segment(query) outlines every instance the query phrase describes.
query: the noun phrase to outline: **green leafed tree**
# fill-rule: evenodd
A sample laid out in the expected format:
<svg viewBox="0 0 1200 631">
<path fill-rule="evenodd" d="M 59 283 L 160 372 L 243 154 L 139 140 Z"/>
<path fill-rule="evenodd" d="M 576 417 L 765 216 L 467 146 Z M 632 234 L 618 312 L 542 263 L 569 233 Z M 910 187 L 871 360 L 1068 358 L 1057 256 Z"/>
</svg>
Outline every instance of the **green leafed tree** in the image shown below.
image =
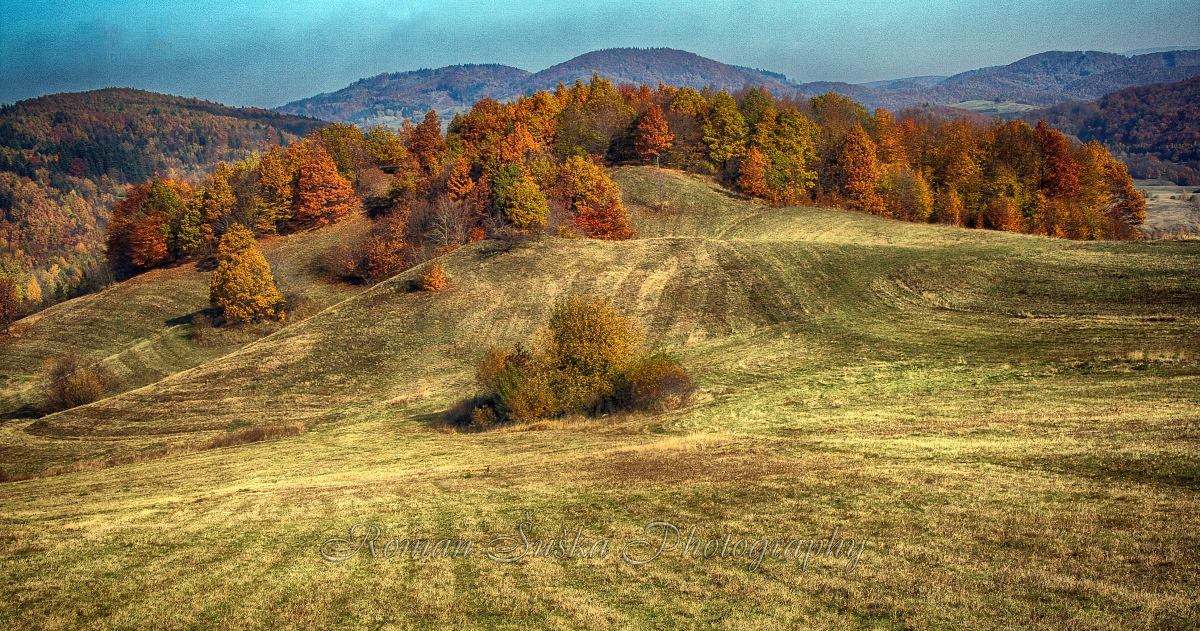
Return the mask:
<svg viewBox="0 0 1200 631">
<path fill-rule="evenodd" d="M 714 97 L 711 111 L 704 130 L 704 142 L 708 145 L 710 161 L 724 169 L 731 160 L 745 155 L 748 130 L 746 123 L 734 100 L 729 94 L 722 90 Z"/>
</svg>

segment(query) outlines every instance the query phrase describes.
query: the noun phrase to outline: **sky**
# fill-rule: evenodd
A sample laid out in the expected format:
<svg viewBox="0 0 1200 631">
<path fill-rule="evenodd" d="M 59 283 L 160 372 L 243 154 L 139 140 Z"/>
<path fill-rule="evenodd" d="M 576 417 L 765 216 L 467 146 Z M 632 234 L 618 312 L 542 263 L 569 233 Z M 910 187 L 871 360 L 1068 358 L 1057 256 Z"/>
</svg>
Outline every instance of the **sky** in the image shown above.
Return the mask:
<svg viewBox="0 0 1200 631">
<path fill-rule="evenodd" d="M 819 80 L 861 82 L 924 75 L 948 75 L 985 66 L 1002 65 L 1046 50 L 1097 50 L 1113 52 L 1168 46 L 1200 46 L 1200 3 L 1195 0 L 902 0 L 758 1 L 654 0 L 493 2 L 485 0 L 410 1 L 262 0 L 255 2 L 172 0 L 0 0 L 0 104 L 45 94 L 113 86 L 140 88 L 239 106 L 270 107 L 341 88 L 358 79 L 384 73 L 465 63 L 500 63 L 535 72 L 593 50 L 618 47 L 674 47 L 727 63 L 784 73 L 797 83 Z"/>
</svg>

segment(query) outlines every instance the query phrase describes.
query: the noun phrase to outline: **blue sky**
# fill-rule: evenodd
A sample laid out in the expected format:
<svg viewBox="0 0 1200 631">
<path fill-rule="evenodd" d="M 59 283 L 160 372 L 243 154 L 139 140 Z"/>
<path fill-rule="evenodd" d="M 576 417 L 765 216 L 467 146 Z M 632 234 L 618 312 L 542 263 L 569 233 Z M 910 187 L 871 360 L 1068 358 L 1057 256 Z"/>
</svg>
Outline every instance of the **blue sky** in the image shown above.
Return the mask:
<svg viewBox="0 0 1200 631">
<path fill-rule="evenodd" d="M 129 86 L 241 105 L 268 107 L 342 87 L 360 78 L 390 72 L 463 63 L 500 63 L 536 71 L 592 50 L 622 46 L 680 48 L 727 63 L 781 72 L 796 81 L 829 80 L 859 82 L 928 74 L 948 74 L 984 66 L 1004 64 L 1045 50 L 1100 50 L 1116 52 L 1162 46 L 1200 46 L 1200 3 L 1195 0 L 1137 1 L 927 0 L 745 1 L 618 0 L 610 2 L 495 2 L 480 0 L 323 2 L 308 0 L 262 0 L 255 2 L 24 0 L 0 0 L 0 104 L 48 93 L 112 86 Z"/>
</svg>

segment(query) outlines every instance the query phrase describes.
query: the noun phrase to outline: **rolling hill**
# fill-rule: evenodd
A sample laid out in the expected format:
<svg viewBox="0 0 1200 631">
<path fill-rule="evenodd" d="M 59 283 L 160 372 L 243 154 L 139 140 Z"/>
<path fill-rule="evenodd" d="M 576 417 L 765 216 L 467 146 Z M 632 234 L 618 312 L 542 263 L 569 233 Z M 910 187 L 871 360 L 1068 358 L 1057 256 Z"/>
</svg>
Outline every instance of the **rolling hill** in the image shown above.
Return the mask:
<svg viewBox="0 0 1200 631">
<path fill-rule="evenodd" d="M 111 202 L 124 196 L 126 183 L 140 183 L 154 177 L 168 177 L 197 182 L 221 161 L 238 161 L 273 144 L 289 143 L 326 123 L 255 108 L 231 108 L 210 102 L 129 89 L 110 89 L 51 95 L 23 101 L 0 108 L 0 273 L 15 275 L 26 291 L 34 278 L 44 299 L 51 301 L 84 291 L 103 254 L 103 233 Z"/>
<path fill-rule="evenodd" d="M 1096 243 L 898 222 L 835 209 L 767 207 L 747 201 L 697 176 L 632 166 L 614 172 L 641 236 L 627 243 L 546 238 L 505 247 L 483 240 L 442 257 L 453 286 L 442 294 L 409 291 L 416 269 L 338 302 L 302 322 L 131 392 L 41 419 L 13 419 L 0 426 L 6 468 L 27 471 L 202 443 L 252 427 L 304 424 L 299 436 L 96 467 L 47 478 L 0 483 L 0 588 L 7 627 L 494 628 L 880 628 L 1004 627 L 1019 619 L 1043 626 L 1185 627 L 1200 618 L 1195 415 L 1200 399 L 1200 289 L 1194 266 L 1198 242 Z M 442 424 L 449 406 L 472 391 L 472 364 L 489 345 L 529 341 L 558 297 L 587 292 L 604 294 L 645 325 L 649 342 L 672 350 L 695 375 L 700 392 L 681 410 L 560 420 L 482 432 L 460 432 Z M 856 539 L 866 551 L 851 573 L 844 558 L 814 558 L 810 564 L 766 553 L 760 566 L 741 555 L 684 556 L 677 548 L 640 567 L 622 561 L 621 551 L 660 519 L 706 540 L 748 538 Z M 515 564 L 492 562 L 484 552 L 495 537 L 563 538 L 577 533 L 610 539 L 613 547 L 604 558 L 530 555 Z M 404 558 L 387 540 L 468 538 L 479 546 L 463 558 Z M 380 541 L 344 564 L 322 560 L 317 552 L 360 522 L 378 525 Z M 190 306 L 178 303 L 154 317 L 183 316 Z"/>
</svg>

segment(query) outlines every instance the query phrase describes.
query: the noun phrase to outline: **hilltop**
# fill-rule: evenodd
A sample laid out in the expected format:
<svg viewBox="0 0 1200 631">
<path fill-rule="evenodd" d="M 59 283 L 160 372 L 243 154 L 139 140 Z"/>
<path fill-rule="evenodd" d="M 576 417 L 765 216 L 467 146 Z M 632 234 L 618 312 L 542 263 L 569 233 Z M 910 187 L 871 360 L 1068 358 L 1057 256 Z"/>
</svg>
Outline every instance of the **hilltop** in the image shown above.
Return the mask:
<svg viewBox="0 0 1200 631">
<path fill-rule="evenodd" d="M 103 230 L 109 216 L 109 204 L 125 195 L 125 185 L 140 183 L 156 176 L 196 182 L 222 162 L 234 162 L 276 143 L 289 143 L 326 123 L 256 108 L 232 108 L 205 101 L 137 90 L 112 88 L 88 92 L 50 95 L 0 108 L 0 272 L 15 275 L 26 292 L 34 278 L 40 295 L 47 301 L 78 294 L 102 283 Z"/>
<path fill-rule="evenodd" d="M 897 222 L 852 212 L 817 208 L 772 208 L 740 198 L 702 177 L 636 166 L 614 172 L 641 238 L 623 242 L 547 238 L 506 247 L 485 239 L 441 257 L 453 286 L 442 294 L 408 291 L 413 269 L 267 337 L 132 392 L 41 419 L 9 420 L 0 429 L 8 467 L 26 470 L 200 444 L 255 427 L 301 424 L 300 436 L 150 458 L 0 486 L 3 618 L 10 627 L 359 627 L 396 626 L 631 628 L 737 626 L 995 626 L 1035 617 L 1051 628 L 1104 618 L 1116 626 L 1184 627 L 1198 618 L 1194 448 L 1200 291 L 1194 272 L 1196 242 L 1073 242 L 1026 235 Z M 451 405 L 472 390 L 472 363 L 488 346 L 530 340 L 556 297 L 583 292 L 606 294 L 645 325 L 650 343 L 677 352 L 701 390 L 684 409 L 459 433 L 439 425 Z M 654 520 L 667 520 L 708 540 L 745 537 L 865 538 L 865 555 L 851 574 L 844 559 L 795 562 L 768 555 L 754 570 L 741 558 L 682 558 L 678 550 L 637 568 L 621 560 L 621 547 Z M 614 541 L 605 559 L 529 558 L 509 565 L 489 561 L 480 547 L 463 559 L 383 557 L 391 538 L 470 538 L 482 547 L 495 537 L 513 536 L 524 519 L 534 540 L 577 532 Z M 382 528 L 377 558 L 365 552 L 343 564 L 320 560 L 319 545 L 364 521 Z M 680 589 L 708 594 L 680 609 Z M 186 315 L 181 303 L 155 317 Z"/>
</svg>

